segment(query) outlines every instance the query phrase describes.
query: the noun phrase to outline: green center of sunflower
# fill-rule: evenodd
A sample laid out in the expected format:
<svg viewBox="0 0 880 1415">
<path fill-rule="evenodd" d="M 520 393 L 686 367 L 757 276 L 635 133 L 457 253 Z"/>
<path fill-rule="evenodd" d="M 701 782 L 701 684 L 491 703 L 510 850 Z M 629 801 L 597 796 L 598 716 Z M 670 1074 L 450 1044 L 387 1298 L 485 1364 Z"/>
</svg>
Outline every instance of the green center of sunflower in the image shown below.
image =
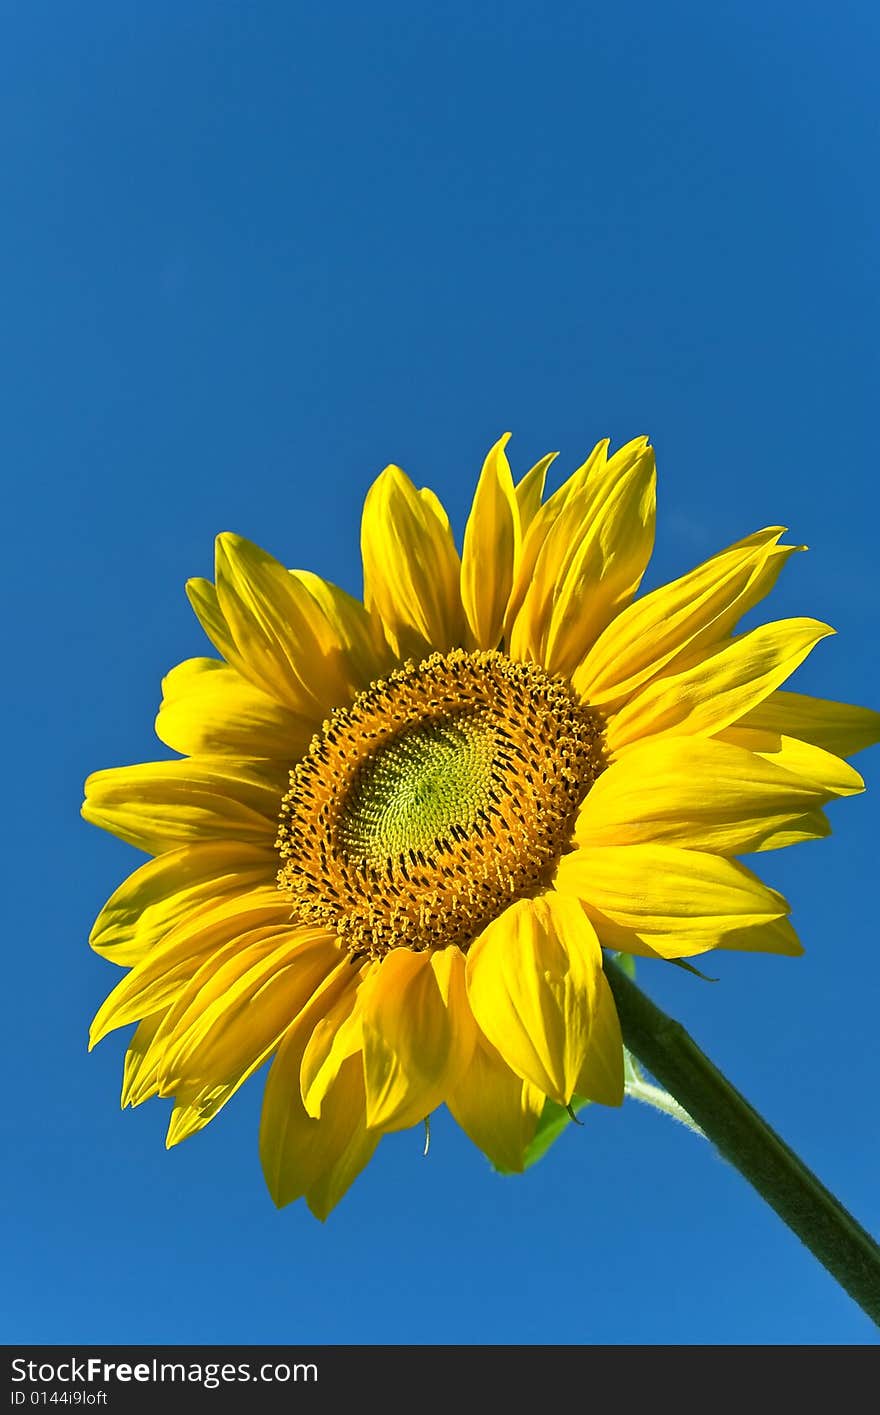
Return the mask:
<svg viewBox="0 0 880 1415">
<path fill-rule="evenodd" d="M 345 854 L 380 865 L 409 851 L 429 851 L 457 829 L 472 830 L 491 802 L 497 743 L 491 728 L 478 714 L 464 713 L 446 720 L 426 721 L 391 740 L 365 762 L 340 812 L 339 835 Z"/>
<path fill-rule="evenodd" d="M 577 810 L 604 765 L 602 719 L 578 701 L 566 681 L 495 652 L 471 653 L 455 650 L 404 666 L 359 695 L 349 707 L 336 710 L 292 772 L 282 807 L 277 844 L 281 857 L 279 884 L 290 894 L 299 921 L 333 930 L 353 956 L 381 957 L 392 947 L 435 948 L 455 943 L 464 948 L 511 903 L 548 887 L 562 852 L 569 848 Z"/>
</svg>

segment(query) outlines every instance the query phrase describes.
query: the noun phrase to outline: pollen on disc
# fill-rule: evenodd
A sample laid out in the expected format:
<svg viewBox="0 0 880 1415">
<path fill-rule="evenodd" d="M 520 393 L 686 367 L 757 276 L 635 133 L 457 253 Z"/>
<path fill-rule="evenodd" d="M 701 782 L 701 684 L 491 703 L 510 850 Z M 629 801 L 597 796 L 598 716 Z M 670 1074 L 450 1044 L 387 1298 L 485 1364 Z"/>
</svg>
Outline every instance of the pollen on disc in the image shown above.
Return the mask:
<svg viewBox="0 0 880 1415">
<path fill-rule="evenodd" d="M 353 956 L 382 957 L 391 947 L 434 948 L 456 943 L 463 948 L 513 901 L 546 887 L 570 838 L 577 810 L 603 766 L 603 723 L 596 711 L 579 703 L 568 684 L 532 664 L 516 662 L 499 653 L 454 651 L 403 667 L 370 687 L 347 708 L 336 710 L 294 771 L 283 803 L 277 843 L 282 861 L 278 882 L 292 897 L 297 919 L 334 930 Z"/>
</svg>

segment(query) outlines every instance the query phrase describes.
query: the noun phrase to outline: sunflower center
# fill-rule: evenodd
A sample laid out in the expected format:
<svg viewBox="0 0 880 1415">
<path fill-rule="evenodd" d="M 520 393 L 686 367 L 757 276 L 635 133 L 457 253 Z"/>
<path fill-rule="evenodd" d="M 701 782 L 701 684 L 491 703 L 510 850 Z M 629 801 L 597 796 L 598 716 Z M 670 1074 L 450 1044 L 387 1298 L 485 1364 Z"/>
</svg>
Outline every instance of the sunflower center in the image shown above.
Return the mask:
<svg viewBox="0 0 880 1415">
<path fill-rule="evenodd" d="M 512 902 L 546 888 L 570 839 L 576 811 L 604 765 L 603 724 L 596 711 L 579 703 L 567 683 L 532 664 L 516 662 L 499 653 L 454 650 L 399 669 L 358 696 L 349 708 L 336 709 L 293 770 L 282 808 L 277 845 L 282 859 L 278 882 L 290 894 L 300 921 L 332 929 L 353 956 L 381 957 L 392 947 L 435 948 L 455 943 L 464 948 Z"/>
<path fill-rule="evenodd" d="M 339 833 L 345 854 L 380 865 L 411 850 L 431 851 L 440 840 L 447 840 L 457 827 L 471 830 L 492 801 L 493 769 L 498 745 L 490 726 L 477 714 L 465 712 L 446 720 L 430 721 L 415 725 L 379 749 L 373 758 L 364 764 L 340 812 Z"/>
</svg>

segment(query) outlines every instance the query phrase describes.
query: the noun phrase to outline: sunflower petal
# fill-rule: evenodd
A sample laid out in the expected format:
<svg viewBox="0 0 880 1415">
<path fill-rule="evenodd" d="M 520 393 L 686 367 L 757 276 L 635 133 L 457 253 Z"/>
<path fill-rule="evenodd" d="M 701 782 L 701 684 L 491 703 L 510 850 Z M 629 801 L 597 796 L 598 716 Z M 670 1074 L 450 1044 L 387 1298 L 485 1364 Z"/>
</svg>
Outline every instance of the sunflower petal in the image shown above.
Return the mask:
<svg viewBox="0 0 880 1415">
<path fill-rule="evenodd" d="M 575 668 L 606 625 L 632 598 L 645 571 L 653 547 L 656 477 L 653 452 L 644 438 L 627 445 L 602 465 L 597 465 L 580 490 L 570 494 L 544 542 L 534 568 L 533 578 L 511 632 L 510 655 L 542 662 L 548 672 L 566 674 Z"/>
<path fill-rule="evenodd" d="M 226 532 L 216 538 L 216 577 L 218 601 L 237 649 L 232 666 L 294 713 L 320 723 L 336 705 L 348 703 L 360 687 L 354 666 L 335 628 L 317 600 L 301 582 L 268 553 L 242 537 Z"/>
<path fill-rule="evenodd" d="M 732 545 L 682 577 L 656 589 L 628 606 L 610 623 L 572 674 L 573 686 L 583 699 L 597 705 L 620 703 L 670 665 L 696 644 L 715 643 L 758 599 L 756 590 L 765 584 L 764 568 L 771 557 L 786 557 L 798 548 L 776 546 L 785 528 L 772 526 Z"/>
<path fill-rule="evenodd" d="M 519 900 L 486 928 L 469 950 L 467 972 L 468 995 L 478 1026 L 515 1073 L 564 1106 L 569 1103 L 588 1052 L 589 1033 L 597 997 L 597 976 L 601 971 L 601 955 L 593 928 L 575 901 L 552 893 L 538 898 Z"/>
<path fill-rule="evenodd" d="M 501 639 L 504 619 L 521 541 L 519 509 L 505 448 L 511 434 L 506 433 L 493 447 L 487 456 L 477 485 L 469 518 L 465 529 L 461 567 L 461 595 L 464 612 L 470 631 L 468 646 L 477 649 L 496 649 Z"/>
<path fill-rule="evenodd" d="M 575 1086 L 575 1094 L 589 1100 L 611 1106 L 622 1104 L 624 1089 L 624 1063 L 622 1034 L 612 992 L 605 975 L 601 973 L 598 977 L 596 1004 L 591 1024 L 587 1053 Z"/>
<path fill-rule="evenodd" d="M 788 847 L 794 845 L 827 838 L 832 833 L 830 823 L 824 811 L 817 808 L 778 826 L 769 828 L 766 834 L 762 837 L 760 845 L 754 848 L 756 853 Z"/>
<path fill-rule="evenodd" d="M 841 757 L 848 757 L 880 741 L 880 713 L 869 708 L 783 691 L 776 691 L 742 717 L 737 723 L 738 727 L 777 732 L 793 737 Z"/>
<path fill-rule="evenodd" d="M 305 1200 L 314 1217 L 324 1222 L 373 1155 L 379 1136 L 360 1127 L 364 1103 L 364 1087 L 363 1070 L 354 1057 L 341 1069 L 333 1094 L 333 1105 L 322 1119 L 324 1125 L 333 1127 L 325 1141 L 325 1154 L 335 1144 L 332 1158 L 305 1191 Z M 352 1132 L 352 1112 L 358 1119 Z M 343 1146 L 342 1136 L 348 1138 Z"/>
<path fill-rule="evenodd" d="M 300 1081 L 303 1104 L 308 1114 L 316 1119 L 320 1117 L 323 1101 L 339 1073 L 340 1068 L 347 1059 L 362 1051 L 363 1044 L 361 1014 L 357 1006 L 358 996 L 355 975 L 337 1003 L 318 1021 L 306 1045 L 302 1059 Z"/>
<path fill-rule="evenodd" d="M 685 646 L 665 664 L 662 674 L 678 673 L 702 660 L 706 655 L 726 646 L 731 640 L 731 635 L 739 620 L 772 590 L 782 570 L 792 555 L 806 551 L 807 546 L 771 544 L 766 556 L 753 573 L 742 596 L 733 602 L 706 626 L 690 636 Z"/>
<path fill-rule="evenodd" d="M 772 764 L 806 781 L 826 798 L 851 796 L 864 790 L 864 781 L 860 774 L 839 756 L 797 738 L 774 732 L 742 727 L 737 724 L 729 727 L 717 734 L 717 739 L 746 749 Z"/>
<path fill-rule="evenodd" d="M 90 1050 L 111 1031 L 170 1006 L 206 960 L 255 929 L 271 932 L 289 923 L 290 906 L 272 885 L 256 888 L 209 907 L 200 907 L 184 918 L 125 975 L 107 997 L 95 1017 L 90 1032 Z"/>
<path fill-rule="evenodd" d="M 188 580 L 185 587 L 191 606 L 208 638 L 224 659 L 230 664 L 234 663 L 239 657 L 234 640 L 219 603 L 216 587 L 211 581 L 200 577 L 195 577 Z"/>
<path fill-rule="evenodd" d="M 195 1072 L 194 1078 L 170 1084 L 168 1078 L 169 1065 L 167 1048 L 159 1063 L 159 1088 L 162 1096 L 173 1092 L 176 1102 L 169 1124 L 165 1147 L 170 1148 L 206 1126 L 248 1079 L 278 1047 L 291 1022 L 306 1005 L 311 1007 L 332 1000 L 349 980 L 348 965 L 331 964 L 329 971 L 314 967 L 315 959 L 300 955 L 296 961 L 302 966 L 297 980 L 285 975 L 283 969 L 254 993 L 250 1025 L 236 1027 L 233 1015 L 235 1003 L 231 1002 L 229 1010 L 236 1036 L 224 1039 L 224 1054 L 209 1056 L 204 1047 L 191 1057 L 189 1064 Z M 274 951 L 259 960 L 265 972 L 273 967 Z M 248 986 L 243 975 L 236 987 L 246 993 Z M 253 961 L 253 950 L 248 949 L 249 956 L 239 967 Z M 283 1010 L 283 996 L 288 996 L 289 1009 Z M 236 960 L 230 959 L 225 966 L 227 973 Z M 304 945 L 305 956 L 309 953 L 308 945 Z"/>
<path fill-rule="evenodd" d="M 547 472 L 558 454 L 554 452 L 546 455 L 520 479 L 515 488 L 516 497 L 522 534 L 525 534 L 541 507 Z"/>
<path fill-rule="evenodd" d="M 804 951 L 803 947 L 793 926 L 788 918 L 780 918 L 758 925 L 753 925 L 729 931 L 720 939 L 717 946 L 723 949 L 756 952 L 768 952 L 792 957 L 802 955 Z"/>
<path fill-rule="evenodd" d="M 562 858 L 557 870 L 555 889 L 581 901 L 603 946 L 624 949 L 628 930 L 661 957 L 681 957 L 722 945 L 725 937 L 746 937 L 749 931 L 783 918 L 789 912 L 786 900 L 738 863 L 701 852 L 662 845 L 633 845 L 609 847 L 584 847 Z M 741 941 L 727 946 L 749 946 Z"/>
<path fill-rule="evenodd" d="M 247 845 L 271 846 L 275 839 L 280 802 L 287 787 L 287 770 L 277 765 L 230 757 L 206 756 L 112 768 L 93 773 L 86 781 L 82 817 L 148 853 L 157 854 L 178 847 L 222 839 L 242 841 Z"/>
<path fill-rule="evenodd" d="M 477 1147 L 483 1151 L 494 1165 L 503 1170 L 521 1173 L 524 1168 L 525 1152 L 533 1137 L 544 1105 L 544 1096 L 538 1089 L 515 1074 L 486 1039 L 480 1035 L 466 1071 L 446 1097 L 448 1107 L 456 1121 Z"/>
<path fill-rule="evenodd" d="M 230 949 L 211 958 L 195 976 L 170 1011 L 160 1076 L 162 1094 L 171 1094 L 196 1080 L 227 1081 L 236 1077 L 244 1068 L 253 1069 L 273 1050 L 291 1022 L 340 963 L 340 952 L 334 936 L 330 931 L 293 925 L 272 931 L 251 942 L 240 941 Z"/>
<path fill-rule="evenodd" d="M 136 1106 L 159 1093 L 156 1059 L 152 1046 L 156 1033 L 165 1015 L 162 1010 L 141 1021 L 134 1032 L 125 1055 L 123 1071 L 123 1083 L 120 1103 L 122 1107 Z"/>
<path fill-rule="evenodd" d="M 364 577 L 364 601 L 368 610 L 380 616 L 393 649 L 399 658 L 422 658 L 434 651 L 445 651 L 463 641 L 464 618 L 459 587 L 460 564 L 446 513 L 435 496 L 427 489 L 418 490 L 400 468 L 390 465 L 374 482 L 365 499 L 361 536 Z"/>
<path fill-rule="evenodd" d="M 779 918 L 758 924 L 749 924 L 739 928 L 732 928 L 721 934 L 714 927 L 702 932 L 697 929 L 684 933 L 675 945 L 667 938 L 661 940 L 612 920 L 591 909 L 590 913 L 604 947 L 620 952 L 667 962 L 672 959 L 693 957 L 712 950 L 761 952 L 793 957 L 802 955 L 804 950 L 789 919 Z"/>
<path fill-rule="evenodd" d="M 314 1009 L 307 1009 L 289 1030 L 276 1055 L 268 1075 L 264 1095 L 260 1129 L 260 1153 L 266 1183 L 273 1200 L 279 1208 L 305 1195 L 314 1214 L 323 1220 L 371 1158 L 381 1135 L 366 1128 L 363 1067 L 358 1056 L 349 1057 L 341 1066 L 324 1100 L 320 1121 L 309 1116 L 302 1105 L 300 1075 L 303 1052 L 318 1016 Z"/>
<path fill-rule="evenodd" d="M 392 657 L 379 620 L 368 612 L 362 603 L 334 584 L 307 570 L 290 570 L 290 575 L 303 586 L 319 607 L 329 624 L 349 663 L 353 681 L 365 688 L 391 666 Z"/>
<path fill-rule="evenodd" d="M 162 679 L 163 698 L 155 724 L 156 735 L 169 747 L 186 755 L 217 754 L 246 755 L 262 758 L 279 758 L 289 765 L 303 755 L 316 729 L 316 721 L 295 714 L 246 680 L 234 669 L 215 659 L 195 657 L 178 665 Z"/>
<path fill-rule="evenodd" d="M 575 841 L 584 846 L 632 845 L 656 841 L 729 856 L 776 847 L 778 832 L 795 828 L 806 832 L 818 822 L 818 834 L 827 833 L 814 812 L 835 794 L 741 747 L 714 739 L 668 737 L 633 747 L 601 774 L 591 788 L 579 812 L 575 828 Z"/>
<path fill-rule="evenodd" d="M 102 956 L 125 967 L 135 964 L 181 920 L 205 906 L 232 896 L 246 894 L 252 887 L 273 882 L 277 868 L 277 856 L 269 846 L 263 849 L 227 841 L 210 841 L 204 844 L 180 847 L 147 862 L 124 880 L 100 911 L 89 937 L 90 946 Z"/>
<path fill-rule="evenodd" d="M 392 950 L 370 976 L 362 994 L 363 1061 L 366 1090 L 367 1125 L 371 1128 L 385 1130 L 401 1129 L 419 1122 L 443 1102 L 467 1066 L 472 1053 L 476 1034 L 464 987 L 465 958 L 456 946 L 435 952 L 415 952 L 402 948 Z"/>
<path fill-rule="evenodd" d="M 608 748 L 614 754 L 635 741 L 664 734 L 691 735 L 712 735 L 729 725 L 768 695 L 798 667 L 820 640 L 835 632 L 829 626 L 807 618 L 778 621 L 758 627 L 683 672 L 659 678 L 633 695 L 622 709 L 610 717 L 606 737 Z"/>
<path fill-rule="evenodd" d="M 509 640 L 523 604 L 533 584 L 537 562 L 548 536 L 555 525 L 567 501 L 582 489 L 587 477 L 603 467 L 607 459 L 609 440 L 605 439 L 596 445 L 585 462 L 542 504 L 536 507 L 527 525 L 523 524 L 523 540 L 505 618 L 505 636 Z M 548 467 L 558 454 L 554 453 L 544 460 Z"/>
</svg>

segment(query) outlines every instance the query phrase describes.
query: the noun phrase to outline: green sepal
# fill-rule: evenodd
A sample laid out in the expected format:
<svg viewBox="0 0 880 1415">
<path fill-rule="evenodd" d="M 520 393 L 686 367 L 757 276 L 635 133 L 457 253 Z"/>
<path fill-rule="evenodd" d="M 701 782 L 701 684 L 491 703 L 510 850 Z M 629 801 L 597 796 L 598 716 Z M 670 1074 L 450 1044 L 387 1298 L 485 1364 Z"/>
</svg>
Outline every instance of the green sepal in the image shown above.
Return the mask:
<svg viewBox="0 0 880 1415">
<path fill-rule="evenodd" d="M 706 974 L 697 969 L 692 963 L 680 958 L 666 960 L 673 965 L 686 971 L 692 975 L 706 982 L 715 983 L 719 981 L 719 979 Z M 632 980 L 634 974 L 629 974 Z"/>
<path fill-rule="evenodd" d="M 567 1109 L 547 1097 L 533 1138 L 525 1152 L 523 1170 L 528 1169 L 539 1160 L 572 1122 L 572 1116 Z M 582 1097 L 573 1096 L 571 1104 L 571 1111 L 575 1115 L 590 1102 Z M 497 1172 L 506 1174 L 516 1172 L 501 1167 L 497 1165 L 493 1165 Z"/>
<path fill-rule="evenodd" d="M 525 1152 L 524 1169 L 528 1169 L 542 1157 L 572 1122 L 569 1110 L 548 1098 L 545 1102 L 534 1136 Z M 584 1098 L 573 1095 L 570 1109 L 576 1114 L 591 1102 Z"/>
</svg>

